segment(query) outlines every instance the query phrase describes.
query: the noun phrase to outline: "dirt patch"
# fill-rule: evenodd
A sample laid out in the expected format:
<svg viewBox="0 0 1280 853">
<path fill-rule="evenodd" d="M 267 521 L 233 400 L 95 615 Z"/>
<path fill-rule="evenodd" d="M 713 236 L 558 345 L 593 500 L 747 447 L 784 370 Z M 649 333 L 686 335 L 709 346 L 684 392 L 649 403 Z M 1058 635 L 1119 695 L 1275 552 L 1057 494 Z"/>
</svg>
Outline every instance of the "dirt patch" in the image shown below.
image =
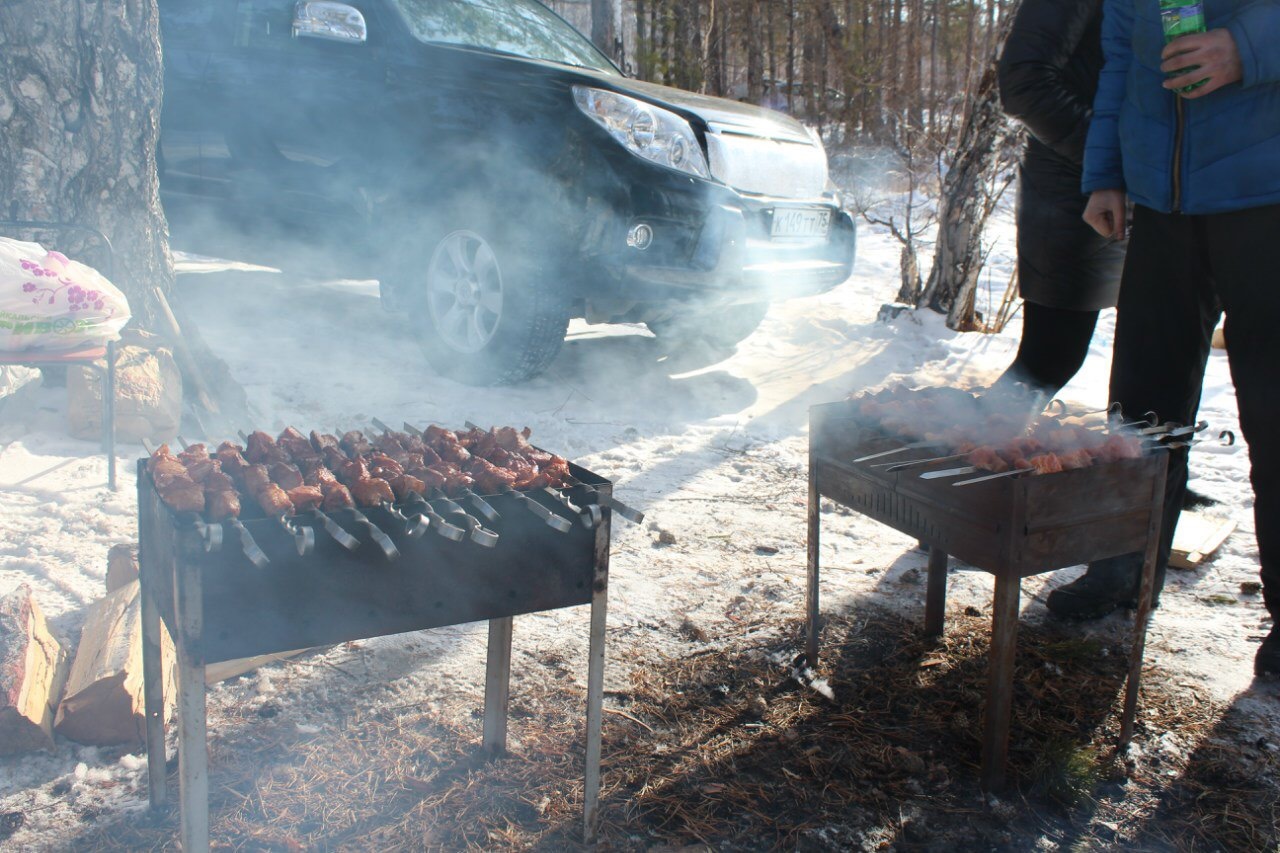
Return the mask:
<svg viewBox="0 0 1280 853">
<path fill-rule="evenodd" d="M 780 640 L 742 639 L 636 670 L 627 689 L 606 696 L 601 849 L 832 850 L 1081 849 L 1260 850 L 1280 844 L 1280 769 L 1275 746 L 1257 738 L 1244 711 L 1202 699 L 1159 669 L 1146 672 L 1133 752 L 1114 756 L 1127 650 L 1048 626 L 1021 626 L 1010 750 L 1010 789 L 997 799 L 982 797 L 977 786 L 989 623 L 979 616 L 954 616 L 942 641 L 923 641 L 916 623 L 877 609 L 861 608 L 853 618 L 830 618 L 824 633 L 824 659 L 810 676 L 793 667 L 801 625 L 791 622 Z M 248 850 L 334 849 L 557 850 L 581 848 L 584 695 L 565 672 L 553 670 L 512 698 L 510 755 L 490 761 L 478 752 L 478 727 L 456 708 L 427 714 L 415 706 L 347 717 L 340 729 L 309 736 L 288 725 L 273 729 L 246 721 L 217 739 L 211 771 L 211 833 L 217 843 Z M 175 844 L 176 815 L 155 823 L 96 826 L 79 840 L 92 849 L 157 849 Z"/>
</svg>

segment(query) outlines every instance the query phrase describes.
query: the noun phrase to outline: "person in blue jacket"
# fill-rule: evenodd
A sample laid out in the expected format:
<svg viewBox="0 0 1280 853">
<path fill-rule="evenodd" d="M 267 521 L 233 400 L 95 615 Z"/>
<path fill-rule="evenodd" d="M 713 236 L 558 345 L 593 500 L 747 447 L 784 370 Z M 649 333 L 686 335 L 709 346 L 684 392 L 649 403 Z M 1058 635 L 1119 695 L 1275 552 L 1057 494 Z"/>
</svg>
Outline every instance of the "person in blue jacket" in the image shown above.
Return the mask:
<svg viewBox="0 0 1280 853">
<path fill-rule="evenodd" d="M 1208 32 L 1184 36 L 1164 45 L 1158 0 L 1105 0 L 1103 34 L 1105 60 L 1087 141 L 1082 189 L 1090 196 L 1083 218 L 1100 233 L 1119 240 L 1125 236 L 1125 196 L 1134 203 L 1134 215 L 1119 299 L 1110 393 L 1128 413 L 1157 412 L 1163 419 L 1192 424 L 1196 417 L 1212 332 L 1224 311 L 1226 344 L 1244 438 L 1248 442 L 1264 598 L 1273 626 L 1254 658 L 1257 675 L 1280 674 L 1280 329 L 1280 277 L 1275 241 L 1280 241 L 1280 0 L 1202 0 Z M 1131 567 L 1122 578 L 1095 563 L 1084 576 L 1054 593 L 1121 606 L 1135 597 L 1137 576 Z M 1160 562 L 1164 566 L 1187 480 L 1185 450 L 1172 454 Z"/>
</svg>

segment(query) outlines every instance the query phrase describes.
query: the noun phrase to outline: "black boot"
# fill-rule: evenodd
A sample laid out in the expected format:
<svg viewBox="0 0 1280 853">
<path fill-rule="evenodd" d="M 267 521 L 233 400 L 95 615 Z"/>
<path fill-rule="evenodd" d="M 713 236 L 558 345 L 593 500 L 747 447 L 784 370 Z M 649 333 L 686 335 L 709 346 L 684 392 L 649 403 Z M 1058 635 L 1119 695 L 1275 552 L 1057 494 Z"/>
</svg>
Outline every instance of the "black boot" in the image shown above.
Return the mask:
<svg viewBox="0 0 1280 853">
<path fill-rule="evenodd" d="M 1280 676 L 1280 623 L 1276 623 L 1257 651 L 1254 664 L 1255 676 Z"/>
<path fill-rule="evenodd" d="M 1143 561 L 1143 554 L 1130 554 L 1093 562 L 1081 577 L 1050 592 L 1046 604 L 1052 614 L 1061 618 L 1084 621 L 1102 618 L 1119 608 L 1136 608 Z M 1163 577 L 1157 577 L 1155 597 L 1157 601 Z"/>
</svg>

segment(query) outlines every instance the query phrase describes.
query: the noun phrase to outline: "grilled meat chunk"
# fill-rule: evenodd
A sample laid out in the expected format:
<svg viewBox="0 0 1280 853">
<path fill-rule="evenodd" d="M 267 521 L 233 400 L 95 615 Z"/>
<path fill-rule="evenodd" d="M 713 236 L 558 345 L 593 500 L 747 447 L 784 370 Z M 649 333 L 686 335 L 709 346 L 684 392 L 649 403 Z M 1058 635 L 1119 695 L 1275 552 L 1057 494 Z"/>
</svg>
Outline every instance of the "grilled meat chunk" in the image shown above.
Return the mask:
<svg viewBox="0 0 1280 853">
<path fill-rule="evenodd" d="M 301 485 L 287 490 L 287 495 L 297 513 L 306 512 L 322 505 L 325 496 L 320 486 Z"/>
<path fill-rule="evenodd" d="M 350 491 L 357 505 L 366 507 L 377 506 L 395 501 L 395 495 L 389 483 L 385 480 L 373 477 L 364 477 L 356 480 L 350 485 Z"/>
<path fill-rule="evenodd" d="M 339 483 L 333 483 L 324 488 L 324 499 L 322 509 L 327 512 L 354 507 L 354 501 L 350 492 L 347 487 Z"/>
<path fill-rule="evenodd" d="M 209 520 L 215 522 L 224 520 L 231 517 L 238 517 L 241 509 L 238 495 L 233 491 L 206 492 L 206 503 L 205 512 Z"/>
</svg>

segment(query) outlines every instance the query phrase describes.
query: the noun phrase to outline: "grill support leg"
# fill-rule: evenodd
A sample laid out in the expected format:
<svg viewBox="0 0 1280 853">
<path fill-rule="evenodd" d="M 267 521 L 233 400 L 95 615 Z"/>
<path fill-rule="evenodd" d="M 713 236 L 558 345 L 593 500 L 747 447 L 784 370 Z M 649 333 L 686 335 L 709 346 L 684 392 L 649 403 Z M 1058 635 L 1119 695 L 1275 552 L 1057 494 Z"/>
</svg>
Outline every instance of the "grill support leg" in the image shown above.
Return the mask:
<svg viewBox="0 0 1280 853">
<path fill-rule="evenodd" d="M 163 673 L 162 626 L 158 608 L 149 590 L 143 587 L 140 596 L 144 693 L 145 733 L 148 762 L 148 784 L 150 809 L 155 810 L 163 808 L 167 801 L 166 754 L 164 730 L 164 710 L 165 706 Z"/>
<path fill-rule="evenodd" d="M 513 624 L 513 617 L 504 617 L 489 620 L 483 735 L 483 746 L 492 755 L 501 755 L 506 751 Z"/>
<path fill-rule="evenodd" d="M 1004 786 L 1011 710 L 1013 668 L 1016 648 L 1020 597 L 1020 577 L 998 572 L 995 577 L 992 630 L 983 747 L 981 780 L 984 791 L 997 791 Z"/>
<path fill-rule="evenodd" d="M 1135 616 L 1134 634 L 1130 657 L 1118 750 L 1125 751 L 1132 738 L 1136 714 L 1141 672 L 1145 648 L 1145 642 L 1154 596 L 1154 580 L 1160 542 L 1162 538 L 1163 506 L 1167 469 L 1162 469 L 1153 486 L 1153 497 L 1146 550 L 1139 591 L 1138 607 Z"/>
<path fill-rule="evenodd" d="M 946 552 L 935 546 L 930 548 L 928 562 L 928 573 L 925 615 L 925 634 L 929 637 L 938 637 L 944 633 L 948 556 Z"/>
<path fill-rule="evenodd" d="M 820 497 L 815 476 L 816 461 L 810 452 L 807 512 L 807 577 L 806 600 L 806 659 L 809 666 L 813 667 L 817 665 L 820 629 L 819 566 L 820 540 Z"/>
<path fill-rule="evenodd" d="M 585 768 L 584 773 L 584 841 L 593 845 L 597 838 L 599 823 L 599 798 L 601 783 L 601 750 L 607 617 L 607 605 L 611 512 L 606 511 L 603 523 L 596 529 L 595 560 L 589 632 Z"/>
<path fill-rule="evenodd" d="M 175 575 L 175 611 L 179 637 L 175 641 L 178 668 L 179 768 L 181 811 L 181 839 L 183 853 L 204 853 L 209 850 L 208 806 L 208 763 L 206 717 L 205 670 L 202 638 L 203 620 L 202 593 L 198 567 L 178 559 Z"/>
</svg>

